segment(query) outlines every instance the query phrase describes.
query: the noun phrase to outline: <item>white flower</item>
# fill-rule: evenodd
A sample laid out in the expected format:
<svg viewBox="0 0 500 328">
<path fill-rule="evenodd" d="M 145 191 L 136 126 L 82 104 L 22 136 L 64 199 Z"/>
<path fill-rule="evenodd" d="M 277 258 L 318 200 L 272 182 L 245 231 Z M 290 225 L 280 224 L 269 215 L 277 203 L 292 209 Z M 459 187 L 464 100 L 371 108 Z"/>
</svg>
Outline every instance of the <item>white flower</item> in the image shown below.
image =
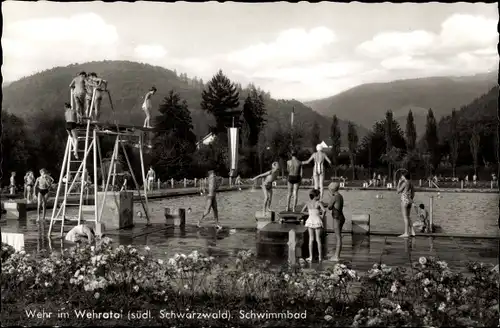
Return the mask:
<svg viewBox="0 0 500 328">
<path fill-rule="evenodd" d="M 150 247 L 146 246 L 145 247 L 144 249 L 147 251 L 150 251 Z"/>
<path fill-rule="evenodd" d="M 445 303 L 443 301 L 439 306 L 438 310 L 440 311 L 444 311 L 444 310 L 446 307 Z"/>
<path fill-rule="evenodd" d="M 427 279 L 426 277 L 423 281 L 423 285 L 426 286 L 432 283 L 431 282 L 428 278 Z"/>
<path fill-rule="evenodd" d="M 438 261 L 437 263 L 440 267 L 442 269 L 446 269 L 448 266 L 446 262 L 444 261 Z"/>
<path fill-rule="evenodd" d="M 330 321 L 334 318 L 330 315 L 325 315 L 324 319 L 327 321 Z"/>
<path fill-rule="evenodd" d="M 162 259 L 158 259 L 158 264 L 162 265 L 164 262 Z"/>
<path fill-rule="evenodd" d="M 397 287 L 397 283 L 396 281 L 394 282 L 393 283 L 390 290 L 391 290 L 392 293 L 396 293 L 398 289 Z"/>
<path fill-rule="evenodd" d="M 97 291 L 94 295 L 94 296 L 97 300 L 100 296 L 100 295 Z"/>
<path fill-rule="evenodd" d="M 135 285 L 133 288 L 135 292 L 136 290 L 136 293 L 139 289 L 139 286 Z"/>
<path fill-rule="evenodd" d="M 427 263 L 427 259 L 425 257 L 421 257 L 419 258 L 419 262 L 421 265 L 425 265 Z"/>
</svg>

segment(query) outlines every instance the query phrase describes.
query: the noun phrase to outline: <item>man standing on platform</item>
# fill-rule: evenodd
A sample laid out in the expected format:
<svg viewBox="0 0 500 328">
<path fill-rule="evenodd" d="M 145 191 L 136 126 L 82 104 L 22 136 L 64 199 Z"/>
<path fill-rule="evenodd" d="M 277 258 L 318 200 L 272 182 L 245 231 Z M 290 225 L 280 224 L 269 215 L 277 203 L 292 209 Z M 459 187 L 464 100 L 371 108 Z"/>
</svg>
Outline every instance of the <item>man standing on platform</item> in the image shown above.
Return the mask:
<svg viewBox="0 0 500 328">
<path fill-rule="evenodd" d="M 94 123 L 97 123 L 99 120 L 101 109 L 102 100 L 104 92 L 107 92 L 107 81 L 103 79 L 98 77 L 96 73 L 92 72 L 90 75 L 92 83 L 93 83 L 93 88 L 95 88 L 95 96 L 93 109 L 95 110 L 93 118 L 92 118 Z M 92 100 L 92 95 L 90 95 L 90 96 Z"/>
<path fill-rule="evenodd" d="M 296 152 L 294 149 L 291 154 L 291 159 L 287 163 L 288 178 L 287 187 L 288 187 L 286 211 L 289 212 L 290 210 L 290 203 L 291 197 L 293 194 L 293 204 L 292 211 L 294 211 L 297 205 L 298 197 L 298 190 L 301 182 L 302 176 L 302 162 L 296 158 Z"/>
<path fill-rule="evenodd" d="M 343 198 L 339 191 L 340 184 L 337 182 L 332 182 L 328 187 L 331 197 L 330 201 L 328 205 L 328 210 L 331 210 L 333 221 L 335 233 L 336 241 L 336 246 L 335 255 L 330 259 L 337 263 L 339 260 L 342 247 L 342 228 L 345 222 L 345 218 L 343 212 L 344 199 Z"/>
<path fill-rule="evenodd" d="M 78 76 L 74 78 L 70 84 L 70 88 L 72 91 L 72 95 L 77 115 L 77 119 L 78 123 L 82 123 L 82 118 L 85 106 L 86 94 L 86 80 L 87 76 L 85 72 L 81 71 Z"/>
<path fill-rule="evenodd" d="M 142 106 L 142 110 L 145 112 L 146 116 L 143 127 L 148 128 L 152 128 L 150 124 L 150 119 L 152 107 L 151 97 L 156 93 L 157 89 L 153 86 L 144 97 L 144 101 Z"/>
</svg>

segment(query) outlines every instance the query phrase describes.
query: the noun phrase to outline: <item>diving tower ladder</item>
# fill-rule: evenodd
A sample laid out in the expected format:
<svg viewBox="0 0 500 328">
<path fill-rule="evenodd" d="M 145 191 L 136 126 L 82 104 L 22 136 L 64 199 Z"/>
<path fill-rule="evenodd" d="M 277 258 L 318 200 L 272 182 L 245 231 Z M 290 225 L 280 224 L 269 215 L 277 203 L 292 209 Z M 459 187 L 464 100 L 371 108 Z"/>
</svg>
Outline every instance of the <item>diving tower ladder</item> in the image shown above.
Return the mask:
<svg viewBox="0 0 500 328">
<path fill-rule="evenodd" d="M 88 114 L 84 119 L 86 128 L 77 128 L 77 140 L 73 140 L 72 135 L 68 132 L 68 136 L 51 218 L 48 233 L 50 239 L 55 222 L 61 222 L 60 237 L 63 236 L 66 221 L 75 222 L 79 225 L 85 222 L 94 222 L 95 232 L 100 236 L 100 225 L 106 198 L 109 188 L 115 188 L 115 177 L 121 174 L 116 172 L 116 167 L 120 145 L 122 149 L 137 192 L 141 195 L 141 189 L 135 178 L 131 163 L 126 152 L 123 144 L 130 135 L 124 132 L 100 131 L 98 125 L 91 122 L 92 112 L 95 96 L 95 91 Z M 114 148 L 108 173 L 104 172 L 99 137 L 103 135 L 116 136 Z M 88 191 L 91 184 L 88 167 L 88 163 L 92 152 L 93 182 L 93 205 L 88 205 Z M 140 196 L 140 201 L 149 225 L 149 217 L 147 207 L 147 198 L 146 187 L 144 183 L 144 193 L 145 203 Z M 141 165 L 143 180 L 145 180 L 145 174 L 142 150 L 142 135 L 139 139 Z M 67 216 L 67 207 L 74 207 L 78 209 L 78 214 L 76 218 Z M 103 199 L 99 199 L 99 188 L 98 181 L 99 167 L 102 180 Z M 73 156 L 73 146 L 77 144 L 78 158 Z M 111 98 L 108 92 L 108 97 L 112 106 Z M 112 186 L 109 185 L 112 178 Z M 83 141 L 84 145 L 79 145 Z"/>
</svg>

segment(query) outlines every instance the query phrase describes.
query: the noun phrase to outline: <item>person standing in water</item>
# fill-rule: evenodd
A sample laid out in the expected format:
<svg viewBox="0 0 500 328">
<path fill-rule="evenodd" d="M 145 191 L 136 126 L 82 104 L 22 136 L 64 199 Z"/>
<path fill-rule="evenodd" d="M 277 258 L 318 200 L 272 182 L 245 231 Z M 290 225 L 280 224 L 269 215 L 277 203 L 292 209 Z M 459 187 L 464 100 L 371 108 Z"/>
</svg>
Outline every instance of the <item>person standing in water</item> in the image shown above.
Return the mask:
<svg viewBox="0 0 500 328">
<path fill-rule="evenodd" d="M 339 193 L 340 184 L 337 182 L 332 182 L 328 187 L 331 197 L 330 201 L 328 205 L 328 210 L 331 210 L 335 232 L 336 240 L 336 246 L 335 255 L 330 259 L 333 261 L 338 262 L 340 258 L 340 254 L 342 249 L 342 229 L 345 222 L 345 217 L 343 213 L 344 201 L 343 196 Z"/>
<path fill-rule="evenodd" d="M 323 199 L 324 185 L 323 187 L 324 181 L 324 163 L 325 159 L 331 166 L 331 161 L 322 150 L 323 148 L 319 143 L 316 147 L 316 152 L 312 154 L 310 158 L 306 161 L 302 161 L 302 165 L 307 165 L 314 160 L 313 181 L 314 179 L 314 189 L 320 189 L 320 199 Z"/>
<path fill-rule="evenodd" d="M 291 154 L 291 159 L 287 161 L 287 165 L 288 177 L 287 186 L 288 190 L 287 195 L 287 201 L 286 212 L 290 211 L 290 201 L 293 194 L 293 202 L 292 211 L 294 211 L 297 205 L 298 197 L 298 191 L 302 178 L 302 162 L 296 158 L 296 151 L 294 150 Z"/>
<path fill-rule="evenodd" d="M 415 236 L 415 232 L 413 226 L 411 222 L 410 215 L 413 202 L 414 192 L 414 188 L 410 180 L 410 176 L 408 172 L 404 173 L 398 182 L 397 189 L 397 193 L 401 194 L 401 208 L 405 226 L 404 234 L 403 234 L 398 237 L 407 238 L 409 235 L 409 230 L 411 230 L 411 236 Z"/>
<path fill-rule="evenodd" d="M 34 187 L 37 193 L 38 200 L 37 211 L 38 216 L 37 221 L 40 221 L 40 206 L 42 206 L 43 216 L 43 220 L 45 220 L 46 210 L 46 205 L 48 198 L 48 194 L 51 187 L 54 181 L 48 174 L 48 172 L 44 169 L 40 169 L 40 176 L 36 179 Z"/>
<path fill-rule="evenodd" d="M 156 93 L 157 89 L 153 86 L 146 94 L 144 98 L 144 101 L 142 106 L 142 110 L 145 112 L 146 116 L 144 123 L 144 127 L 147 128 L 152 128 L 150 124 L 150 119 L 152 107 L 151 97 Z"/>
<path fill-rule="evenodd" d="M 213 213 L 216 227 L 217 230 L 223 229 L 219 224 L 218 212 L 216 196 L 216 193 L 218 185 L 216 179 L 215 171 L 211 169 L 208 173 L 208 189 L 206 199 L 206 207 L 204 212 L 201 218 L 198 222 L 197 226 L 201 228 L 201 223 L 209 214 L 212 209 Z"/>
<path fill-rule="evenodd" d="M 84 115 L 86 96 L 86 87 L 87 89 L 86 83 L 87 75 L 83 70 L 78 76 L 73 79 L 69 86 L 72 91 L 74 106 L 76 111 L 77 117 L 77 122 L 80 123 L 82 122 L 82 118 Z"/>
<path fill-rule="evenodd" d="M 273 162 L 271 170 L 270 170 L 253 178 L 252 177 L 252 181 L 265 177 L 262 184 L 262 188 L 264 195 L 263 213 L 266 213 L 267 211 L 271 212 L 270 206 L 272 201 L 272 186 L 273 182 L 277 179 L 279 171 L 279 166 L 278 162 Z"/>
<path fill-rule="evenodd" d="M 307 208 L 308 212 L 308 218 L 305 223 L 305 227 L 309 228 L 308 229 L 309 237 L 309 257 L 305 260 L 308 262 L 312 262 L 313 252 L 313 243 L 316 238 L 318 250 L 318 254 L 319 262 L 323 261 L 322 260 L 322 251 L 321 234 L 323 226 L 323 222 L 322 218 L 327 213 L 323 205 L 319 200 L 320 192 L 316 189 L 310 191 L 309 195 L 310 201 L 303 207 L 302 212 L 304 212 Z"/>
<path fill-rule="evenodd" d="M 156 176 L 155 172 L 152 167 L 151 165 L 148 172 L 146 177 L 147 181 L 147 189 L 148 191 L 152 191 L 153 186 Z"/>
<path fill-rule="evenodd" d="M 71 104 L 65 103 L 65 111 L 66 129 L 70 136 L 71 144 L 73 149 L 73 153 L 75 158 L 78 159 L 78 141 L 76 129 L 77 125 L 77 117 L 76 110 L 69 105 Z"/>
</svg>

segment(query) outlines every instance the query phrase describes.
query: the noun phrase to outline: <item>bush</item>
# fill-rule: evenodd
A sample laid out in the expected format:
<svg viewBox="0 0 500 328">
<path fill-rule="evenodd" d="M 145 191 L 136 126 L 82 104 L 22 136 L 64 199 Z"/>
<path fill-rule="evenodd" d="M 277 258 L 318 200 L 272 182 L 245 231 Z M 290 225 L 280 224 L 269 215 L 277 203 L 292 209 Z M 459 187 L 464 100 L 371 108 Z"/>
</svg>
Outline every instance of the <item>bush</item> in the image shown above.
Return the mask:
<svg viewBox="0 0 500 328">
<path fill-rule="evenodd" d="M 183 313 L 184 317 L 170 318 L 169 325 L 196 327 L 203 326 L 242 326 L 258 326 L 264 323 L 292 326 L 404 326 L 488 326 L 498 322 L 496 294 L 498 287 L 498 267 L 492 270 L 490 266 L 473 263 L 469 266 L 472 275 L 468 278 L 452 272 L 445 263 L 431 258 L 421 258 L 410 271 L 378 264 L 362 277 L 343 263 L 320 271 L 305 269 L 306 264 L 302 259 L 299 266 L 284 266 L 277 268 L 266 262 L 258 261 L 250 251 L 239 251 L 234 262 L 227 264 L 216 263 L 214 257 L 206 257 L 195 251 L 188 255 L 178 254 L 166 261 L 153 258 L 148 247 L 141 251 L 131 246 L 113 247 L 107 237 L 95 245 L 82 245 L 56 253 L 43 253 L 36 256 L 2 247 L 2 324 L 7 325 L 33 324 L 50 325 L 137 325 L 128 315 L 151 311 L 152 317 L 141 320 L 141 325 L 166 325 L 161 313 Z M 292 319 L 284 317 L 273 317 L 242 319 L 238 316 L 239 311 L 253 311 L 257 313 L 306 313 L 306 318 Z M 55 313 L 63 311 L 72 314 L 69 318 L 54 317 L 34 322 L 25 311 L 42 310 Z M 107 320 L 76 318 L 76 311 L 94 311 L 91 313 L 114 313 L 116 318 Z M 361 289 L 356 297 L 352 291 L 361 280 Z M 231 313 L 233 319 L 222 318 L 219 311 Z M 192 313 L 204 313 L 203 319 Z"/>
</svg>

